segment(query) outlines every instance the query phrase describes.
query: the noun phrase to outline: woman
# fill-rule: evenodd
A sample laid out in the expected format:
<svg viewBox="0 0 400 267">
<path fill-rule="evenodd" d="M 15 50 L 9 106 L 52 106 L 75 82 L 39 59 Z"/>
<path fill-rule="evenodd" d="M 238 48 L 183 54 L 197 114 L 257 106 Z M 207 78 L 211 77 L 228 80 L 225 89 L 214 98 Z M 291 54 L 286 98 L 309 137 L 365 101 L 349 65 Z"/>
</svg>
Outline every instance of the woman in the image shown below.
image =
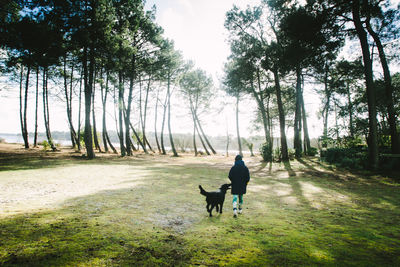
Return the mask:
<svg viewBox="0 0 400 267">
<path fill-rule="evenodd" d="M 242 159 L 242 155 L 236 155 L 234 166 L 230 169 L 229 176 L 228 176 L 232 184 L 231 194 L 233 195 L 233 209 L 234 217 L 236 218 L 238 213 L 241 214 L 242 212 L 243 200 L 243 196 L 246 192 L 246 188 L 248 183 L 250 179 L 249 170 L 245 165 Z M 236 209 L 239 208 L 239 210 Z"/>
</svg>

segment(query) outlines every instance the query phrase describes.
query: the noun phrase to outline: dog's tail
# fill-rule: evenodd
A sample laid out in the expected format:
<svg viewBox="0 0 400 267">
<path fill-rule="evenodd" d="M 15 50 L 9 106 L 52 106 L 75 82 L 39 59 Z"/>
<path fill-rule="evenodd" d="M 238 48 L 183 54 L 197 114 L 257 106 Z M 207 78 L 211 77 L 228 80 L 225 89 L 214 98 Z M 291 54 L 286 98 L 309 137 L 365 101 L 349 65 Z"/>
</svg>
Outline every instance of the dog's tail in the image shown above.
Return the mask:
<svg viewBox="0 0 400 267">
<path fill-rule="evenodd" d="M 201 185 L 199 185 L 200 193 L 201 194 L 205 196 L 207 196 L 207 192 L 203 189 Z"/>
</svg>

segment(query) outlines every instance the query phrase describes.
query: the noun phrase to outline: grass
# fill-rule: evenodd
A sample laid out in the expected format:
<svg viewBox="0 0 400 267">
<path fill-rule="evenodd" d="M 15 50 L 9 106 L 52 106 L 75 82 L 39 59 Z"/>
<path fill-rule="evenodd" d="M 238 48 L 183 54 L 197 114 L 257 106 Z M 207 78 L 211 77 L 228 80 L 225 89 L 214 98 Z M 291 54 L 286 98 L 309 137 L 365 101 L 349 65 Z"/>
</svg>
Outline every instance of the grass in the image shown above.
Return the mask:
<svg viewBox="0 0 400 267">
<path fill-rule="evenodd" d="M 284 164 L 267 164 L 260 162 L 260 158 L 244 158 L 250 169 L 252 179 L 244 199 L 245 205 L 244 214 L 234 220 L 231 209 L 231 196 L 227 195 L 223 214 L 209 218 L 206 210 L 204 197 L 197 192 L 199 183 L 207 190 L 211 190 L 228 181 L 226 177 L 233 159 L 219 156 L 197 158 L 190 156 L 175 158 L 167 156 L 148 156 L 139 154 L 129 158 L 120 158 L 116 156 L 102 156 L 91 161 L 69 155 L 55 156 L 50 152 L 33 152 L 29 155 L 13 153 L 6 155 L 0 151 L 0 160 L 7 159 L 0 167 L 0 264 L 4 266 L 241 266 L 400 266 L 400 229 L 398 225 L 400 218 L 400 183 L 392 178 L 368 174 L 355 174 L 323 165 L 315 159 L 305 159 Z"/>
</svg>

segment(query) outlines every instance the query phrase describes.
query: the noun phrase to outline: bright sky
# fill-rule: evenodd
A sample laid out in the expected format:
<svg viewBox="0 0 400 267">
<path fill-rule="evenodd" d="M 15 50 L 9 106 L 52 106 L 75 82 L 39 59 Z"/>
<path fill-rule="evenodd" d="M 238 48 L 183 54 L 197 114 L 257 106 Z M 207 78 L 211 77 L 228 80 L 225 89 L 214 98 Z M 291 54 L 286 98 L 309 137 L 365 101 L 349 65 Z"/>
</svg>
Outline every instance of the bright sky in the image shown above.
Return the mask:
<svg viewBox="0 0 400 267">
<path fill-rule="evenodd" d="M 230 53 L 230 48 L 227 42 L 228 33 L 224 27 L 225 14 L 235 5 L 245 9 L 248 5 L 253 6 L 259 4 L 260 0 L 152 0 L 148 0 L 146 4 L 148 9 L 155 4 L 157 8 L 156 21 L 164 30 L 164 36 L 174 40 L 176 49 L 181 50 L 185 58 L 194 60 L 197 66 L 203 69 L 214 77 L 215 85 L 219 87 L 219 79 L 223 74 L 223 65 L 226 61 Z M 236 135 L 235 122 L 234 100 L 232 98 L 231 105 L 216 114 L 213 111 L 209 119 L 205 118 L 207 133 L 214 135 L 225 135 L 227 127 L 230 134 Z M 246 136 L 254 134 L 250 122 L 256 108 L 256 103 L 251 101 L 246 101 L 240 105 L 240 125 L 241 135 Z M 318 98 L 312 97 L 305 98 L 308 113 L 312 116 L 309 122 L 309 130 L 312 137 L 320 136 L 321 132 L 320 128 L 321 122 L 316 119 L 316 114 L 319 104 Z M 187 127 L 188 124 L 184 123 L 179 126 Z"/>
</svg>

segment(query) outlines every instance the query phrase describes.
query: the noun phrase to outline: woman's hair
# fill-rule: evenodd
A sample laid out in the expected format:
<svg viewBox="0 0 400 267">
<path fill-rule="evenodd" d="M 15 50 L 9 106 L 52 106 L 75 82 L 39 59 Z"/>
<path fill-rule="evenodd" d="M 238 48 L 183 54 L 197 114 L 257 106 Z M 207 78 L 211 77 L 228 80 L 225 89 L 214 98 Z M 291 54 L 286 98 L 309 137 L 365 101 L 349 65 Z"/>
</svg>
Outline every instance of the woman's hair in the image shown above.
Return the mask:
<svg viewBox="0 0 400 267">
<path fill-rule="evenodd" d="M 240 155 L 236 155 L 235 160 L 236 161 L 242 160 L 242 156 Z"/>
</svg>

